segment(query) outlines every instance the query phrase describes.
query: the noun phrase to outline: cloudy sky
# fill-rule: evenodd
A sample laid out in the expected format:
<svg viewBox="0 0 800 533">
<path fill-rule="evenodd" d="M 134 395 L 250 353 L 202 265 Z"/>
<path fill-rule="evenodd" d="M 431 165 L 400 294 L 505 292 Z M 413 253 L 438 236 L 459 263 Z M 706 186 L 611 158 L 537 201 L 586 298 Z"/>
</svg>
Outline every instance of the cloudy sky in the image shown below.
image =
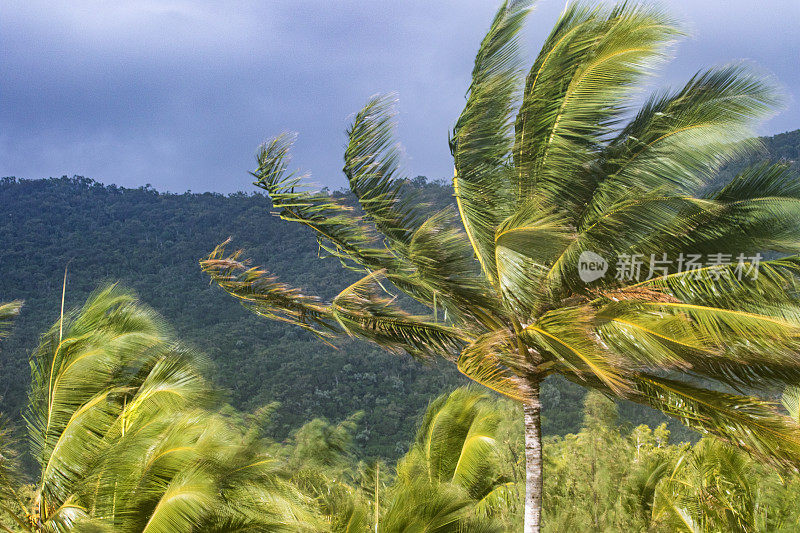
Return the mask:
<svg viewBox="0 0 800 533">
<path fill-rule="evenodd" d="M 0 15 L 0 175 L 33 178 L 79 174 L 104 182 L 134 187 L 149 183 L 161 191 L 249 191 L 256 146 L 270 136 L 286 130 L 299 132 L 294 161 L 321 185 L 343 186 L 340 169 L 347 119 L 373 94 L 394 91 L 399 97 L 399 137 L 407 149 L 406 166 L 409 176 L 447 177 L 452 173 L 446 137 L 461 108 L 474 53 L 496 7 L 495 0 L 307 0 L 206 2 L 197 0 L 4 0 Z M 760 128 L 764 135 L 800 128 L 800 7 L 799 0 L 665 0 L 661 2 L 683 21 L 691 36 L 674 49 L 676 56 L 656 83 L 676 87 L 702 67 L 747 58 L 778 79 L 788 97 L 783 111 Z M 564 0 L 541 0 L 526 29 L 526 47 L 531 59 L 564 6 Z"/>
</svg>

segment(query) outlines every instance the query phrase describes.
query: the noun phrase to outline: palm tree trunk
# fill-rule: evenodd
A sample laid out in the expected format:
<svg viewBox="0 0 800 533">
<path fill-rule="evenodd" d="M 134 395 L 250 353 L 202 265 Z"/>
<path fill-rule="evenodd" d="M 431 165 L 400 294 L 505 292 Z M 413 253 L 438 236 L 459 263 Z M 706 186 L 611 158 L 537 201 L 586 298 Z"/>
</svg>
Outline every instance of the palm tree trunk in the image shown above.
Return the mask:
<svg viewBox="0 0 800 533">
<path fill-rule="evenodd" d="M 526 490 L 524 520 L 524 533 L 539 533 L 541 524 L 543 481 L 542 446 L 541 433 L 541 422 L 540 417 L 541 405 L 539 396 L 540 384 L 538 380 L 531 380 L 527 391 L 528 397 L 523 405 L 524 417 L 526 468 Z"/>
</svg>

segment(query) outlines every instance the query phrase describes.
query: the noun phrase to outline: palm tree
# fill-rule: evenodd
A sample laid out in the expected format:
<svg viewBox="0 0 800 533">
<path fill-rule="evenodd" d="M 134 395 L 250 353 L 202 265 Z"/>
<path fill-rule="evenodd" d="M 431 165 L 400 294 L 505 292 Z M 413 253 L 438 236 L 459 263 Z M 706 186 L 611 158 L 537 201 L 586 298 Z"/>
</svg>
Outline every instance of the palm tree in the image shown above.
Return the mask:
<svg viewBox="0 0 800 533">
<path fill-rule="evenodd" d="M 715 186 L 720 166 L 757 146 L 751 126 L 780 100 L 770 84 L 741 64 L 700 71 L 682 89 L 654 93 L 636 112 L 631 107 L 636 91 L 680 32 L 671 17 L 656 8 L 625 3 L 610 8 L 572 4 L 565 9 L 525 78 L 517 52 L 518 33 L 529 10 L 529 1 L 503 3 L 479 49 L 464 109 L 449 140 L 455 164 L 453 183 L 457 207 L 432 214 L 407 188 L 399 169 L 390 98 L 373 97 L 349 127 L 344 171 L 360 211 L 330 196 L 301 188 L 302 176 L 287 172 L 291 136 L 281 135 L 260 147 L 255 185 L 267 191 L 279 216 L 314 229 L 322 248 L 364 276 L 327 303 L 280 282 L 272 274 L 241 261 L 239 252 L 226 256 L 223 244 L 200 264 L 215 281 L 259 315 L 295 324 L 324 338 L 345 333 L 420 358 L 440 356 L 456 363 L 465 376 L 523 403 L 527 467 L 525 532 L 540 531 L 542 477 L 539 387 L 545 377 L 556 373 L 584 386 L 659 409 L 688 425 L 777 463 L 795 466 L 800 452 L 800 435 L 794 422 L 780 414 L 773 403 L 741 392 L 796 383 L 800 377 L 800 316 L 795 295 L 800 260 L 794 256 L 800 242 L 800 186 L 781 165 L 749 167 L 724 186 Z M 399 290 L 428 308 L 423 316 L 406 311 Z M 634 277 L 637 259 L 657 269 Z M 689 269 L 696 255 L 710 263 Z M 767 261 L 757 254 L 778 252 Z"/>
<path fill-rule="evenodd" d="M 379 531 L 390 533 L 405 531 L 504 531 L 498 519 L 509 516 L 509 501 L 516 497 L 516 488 L 509 471 L 514 465 L 504 464 L 497 439 L 501 418 L 499 409 L 485 393 L 467 388 L 460 388 L 449 394 L 437 398 L 427 409 L 411 449 L 398 463 L 396 480 L 389 490 L 387 511 L 381 520 Z"/>
<path fill-rule="evenodd" d="M 704 439 L 681 455 L 673 471 L 661 481 L 656 490 L 653 508 L 653 520 L 667 531 L 691 533 L 707 531 L 726 531 L 744 533 L 760 531 L 777 531 L 782 529 L 781 517 L 768 514 L 778 515 L 778 505 L 773 510 L 767 497 L 780 487 L 777 476 L 765 476 L 759 469 L 759 465 L 738 450 L 716 440 Z"/>
<path fill-rule="evenodd" d="M 31 454 L 39 466 L 39 475 L 33 490 L 33 508 L 26 506 L 14 479 L 3 485 L 12 504 L 2 508 L 23 531 L 56 532 L 71 530 L 129 532 L 220 531 L 306 531 L 299 492 L 283 481 L 278 464 L 213 410 L 216 395 L 199 371 L 204 366 L 203 358 L 173 342 L 157 315 L 137 302 L 132 295 L 114 286 L 99 291 L 79 311 L 65 315 L 43 338 L 32 359 L 32 382 L 27 416 Z"/>
</svg>

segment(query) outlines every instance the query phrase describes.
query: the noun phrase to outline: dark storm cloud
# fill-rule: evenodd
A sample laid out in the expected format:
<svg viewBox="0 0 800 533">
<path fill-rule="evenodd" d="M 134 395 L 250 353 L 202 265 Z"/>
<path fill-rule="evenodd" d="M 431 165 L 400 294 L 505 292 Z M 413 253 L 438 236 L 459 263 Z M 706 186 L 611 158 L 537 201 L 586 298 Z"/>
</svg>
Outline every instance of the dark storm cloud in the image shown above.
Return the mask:
<svg viewBox="0 0 800 533">
<path fill-rule="evenodd" d="M 452 170 L 445 139 L 463 103 L 473 54 L 495 8 L 495 2 L 480 0 L 436 2 L 417 0 L 397 2 L 334 1 L 253 2 L 133 1 L 6 1 L 0 17 L 0 65 L 0 174 L 33 177 L 79 173 L 107 183 L 135 186 L 150 183 L 161 190 L 248 190 L 255 148 L 264 138 L 287 129 L 300 132 L 294 158 L 298 166 L 311 171 L 318 184 L 342 185 L 340 172 L 344 130 L 349 116 L 373 93 L 395 91 L 400 97 L 400 137 L 407 149 L 407 173 L 447 178 Z M 766 0 L 758 4 L 742 0 L 675 0 L 661 3 L 687 23 L 693 35 L 676 49 L 677 58 L 658 82 L 677 85 L 701 67 L 741 58 L 751 59 L 776 76 L 790 96 L 787 109 L 763 127 L 763 134 L 800 128 L 800 110 L 795 96 L 800 90 L 800 39 L 796 30 L 800 17 L 800 4 L 795 0 Z M 565 4 L 551 0 L 543 0 L 529 22 L 528 50 L 535 50 Z"/>
</svg>

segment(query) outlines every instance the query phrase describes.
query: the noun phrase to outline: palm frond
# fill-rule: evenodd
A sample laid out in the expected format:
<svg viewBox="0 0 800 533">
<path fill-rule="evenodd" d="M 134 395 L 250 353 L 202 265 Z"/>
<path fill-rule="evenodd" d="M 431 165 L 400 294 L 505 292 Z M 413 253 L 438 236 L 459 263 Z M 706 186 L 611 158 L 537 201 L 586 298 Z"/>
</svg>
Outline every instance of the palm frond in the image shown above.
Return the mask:
<svg viewBox="0 0 800 533">
<path fill-rule="evenodd" d="M 455 228 L 455 222 L 444 212 L 429 219 L 420 206 L 403 187 L 403 180 L 398 176 L 397 161 L 398 154 L 392 140 L 391 101 L 380 97 L 370 101 L 358 115 L 348 132 L 350 139 L 346 154 L 344 169 L 353 190 L 366 216 L 356 215 L 353 209 L 322 193 L 299 192 L 302 178 L 287 172 L 288 158 L 291 139 L 284 135 L 264 144 L 260 150 L 256 184 L 266 190 L 283 219 L 303 223 L 315 231 L 321 247 L 342 260 L 344 265 L 359 271 L 375 272 L 381 270 L 390 282 L 428 307 L 435 307 L 437 298 L 442 305 L 450 303 L 450 310 L 455 313 L 465 299 L 481 299 L 486 303 L 484 283 L 475 273 L 475 267 L 471 264 L 468 244 Z M 435 249 L 440 254 L 435 267 L 419 254 L 420 249 Z M 392 251 L 385 247 L 386 243 L 392 243 Z M 274 318 L 285 320 L 286 314 Z M 216 250 L 209 258 L 220 255 Z"/>
<path fill-rule="evenodd" d="M 568 222 L 563 215 L 553 209 L 542 206 L 539 202 L 530 201 L 498 227 L 494 241 L 497 276 L 504 300 L 509 308 L 520 316 L 532 315 L 554 295 L 546 279 L 553 265 L 557 260 L 574 241 L 575 237 Z"/>
<path fill-rule="evenodd" d="M 439 531 L 455 533 L 461 531 L 501 531 L 496 521 L 499 506 L 493 506 L 508 483 L 499 460 L 497 435 L 500 419 L 496 410 L 491 407 L 489 395 L 467 388 L 461 388 L 435 399 L 428 408 L 418 430 L 413 448 L 398 462 L 397 479 L 391 488 L 387 511 L 381 521 L 381 528 L 386 531 Z"/>
<path fill-rule="evenodd" d="M 394 256 L 379 243 L 376 235 L 360 216 L 354 214 L 353 209 L 323 193 L 314 193 L 303 189 L 302 178 L 295 173 L 287 173 L 290 149 L 293 142 L 293 136 L 284 134 L 265 143 L 260 147 L 257 158 L 259 165 L 257 171 L 253 175 L 256 179 L 255 185 L 265 190 L 269 195 L 275 208 L 282 219 L 303 224 L 314 230 L 321 246 L 332 254 L 342 259 L 373 270 L 387 268 L 395 264 Z"/>
<path fill-rule="evenodd" d="M 426 294 L 424 301 L 437 312 L 437 306 L 442 306 L 455 322 L 459 317 L 464 324 L 476 323 L 489 327 L 499 320 L 503 313 L 493 296 L 493 292 L 485 277 L 481 275 L 474 259 L 473 251 L 464 233 L 458 229 L 451 209 L 445 209 L 429 217 L 414 233 L 408 247 L 408 260 L 414 267 L 414 272 L 405 279 L 415 287 L 416 295 Z M 398 284 L 397 277 L 393 281 Z"/>
<path fill-rule="evenodd" d="M 586 307 L 566 307 L 547 312 L 533 323 L 525 327 L 525 341 L 533 346 L 549 360 L 555 361 L 569 369 L 577 376 L 584 376 L 589 384 L 597 378 L 616 394 L 624 397 L 630 389 L 630 384 L 626 375 L 626 367 L 622 364 L 623 360 L 607 348 L 597 336 L 594 326 L 594 313 Z"/>
<path fill-rule="evenodd" d="M 351 190 L 369 219 L 386 238 L 400 251 L 408 245 L 414 232 L 424 221 L 426 217 L 424 208 L 419 199 L 414 197 L 413 192 L 403 186 L 405 180 L 399 174 L 398 161 L 400 154 L 399 147 L 394 138 L 394 98 L 390 96 L 374 96 L 356 116 L 353 123 L 347 130 L 348 142 L 345 152 L 344 172 L 348 179 Z"/>
<path fill-rule="evenodd" d="M 138 305 L 132 295 L 113 286 L 95 294 L 81 310 L 66 317 L 63 338 L 60 338 L 60 324 L 55 325 L 44 338 L 31 360 L 32 378 L 29 409 L 26 414 L 33 456 L 42 468 L 41 490 L 49 508 L 54 509 L 64 503 L 82 478 L 86 476 L 92 462 L 87 459 L 99 453 L 103 437 L 115 421 L 125 390 L 117 385 L 121 376 L 143 363 L 145 356 L 164 341 L 164 327 L 152 312 Z"/>
<path fill-rule="evenodd" d="M 791 171 L 791 165 L 784 163 L 772 164 L 765 162 L 744 169 L 729 182 L 715 191 L 710 192 L 707 196 L 717 201 L 726 202 L 736 202 L 751 199 L 769 197 L 796 198 L 800 197 L 800 185 Z"/>
<path fill-rule="evenodd" d="M 171 480 L 167 488 L 142 531 L 144 533 L 163 533 L 192 530 L 203 524 L 206 514 L 217 505 L 217 495 L 213 485 L 204 471 L 189 471 Z"/>
<path fill-rule="evenodd" d="M 529 74 L 516 127 L 515 161 L 518 171 L 520 197 L 527 200 L 534 191 L 574 217 L 590 198 L 594 190 L 595 180 L 587 170 L 605 139 L 619 120 L 636 86 L 664 57 L 665 48 L 676 36 L 678 31 L 672 19 L 657 9 L 640 5 L 624 4 L 609 9 L 590 8 L 575 3 L 567 8 L 542 49 Z"/>
<path fill-rule="evenodd" d="M 798 468 L 800 453 L 800 426 L 794 421 L 779 413 L 774 403 L 753 397 L 728 394 L 696 387 L 677 381 L 649 375 L 643 375 L 635 378 L 636 395 L 629 397 L 635 401 L 647 404 L 679 420 L 686 426 L 715 436 L 726 442 L 745 449 L 763 460 L 794 469 Z"/>
<path fill-rule="evenodd" d="M 477 53 L 466 105 L 455 125 L 450 145 L 455 167 L 453 182 L 455 196 L 464 227 L 487 279 L 494 281 L 493 237 L 496 229 L 502 220 L 513 214 L 513 170 L 510 165 L 510 156 L 513 144 L 511 128 L 519 84 L 518 34 L 530 9 L 530 1 L 504 2 L 497 12 L 492 24 Z"/>
<path fill-rule="evenodd" d="M 601 323 L 598 329 L 604 341 L 618 353 L 624 354 L 632 369 L 641 369 L 688 372 L 740 389 L 750 387 L 768 388 L 797 382 L 800 378 L 800 367 L 797 363 L 795 353 L 799 346 L 797 340 L 781 339 L 775 342 L 771 328 L 769 333 L 758 331 L 750 323 L 745 326 L 740 322 L 770 320 L 763 316 L 737 316 L 732 319 L 720 310 L 721 319 L 734 322 L 725 327 L 748 327 L 750 332 L 746 342 L 742 342 L 741 333 L 718 331 L 711 332 L 701 325 L 701 320 L 685 312 L 679 307 L 675 310 L 646 305 L 642 306 L 611 304 L 598 312 Z M 786 327 L 782 335 L 793 336 L 791 327 Z"/>
<path fill-rule="evenodd" d="M 779 101 L 776 90 L 760 76 L 740 64 L 699 72 L 681 90 L 674 93 L 657 93 L 651 96 L 636 116 L 604 150 L 600 183 L 583 217 L 582 225 L 587 226 L 621 200 L 630 198 L 631 192 L 644 193 L 659 189 L 670 195 L 680 195 L 699 192 L 712 178 L 719 166 L 758 146 L 752 130 L 753 123 L 770 112 Z"/>
<path fill-rule="evenodd" d="M 403 259 L 385 274 L 395 285 L 429 306 L 442 305 L 452 314 L 475 305 L 487 306 L 491 300 L 486 297 L 487 288 L 484 278 L 478 276 L 472 250 L 466 236 L 457 229 L 457 222 L 450 209 L 446 209 L 429 217 L 430 210 L 413 191 L 407 188 L 398 168 L 399 148 L 394 140 L 393 99 L 385 96 L 372 98 L 358 114 L 348 132 L 349 143 L 346 150 L 344 171 L 351 188 L 367 218 L 387 241 L 394 255 Z"/>
<path fill-rule="evenodd" d="M 781 403 L 788 412 L 791 418 L 800 424 L 800 388 L 796 386 L 792 386 L 785 389 L 781 397 Z"/>
<path fill-rule="evenodd" d="M 12 301 L 14 302 L 0 303 L 0 339 L 7 335 L 9 326 L 14 318 L 18 315 L 22 305 L 22 301 Z"/>
<path fill-rule="evenodd" d="M 329 320 L 329 310 L 317 297 L 305 295 L 300 289 L 290 287 L 278 281 L 276 277 L 262 269 L 251 267 L 239 260 L 242 253 L 241 249 L 226 257 L 225 252 L 227 241 L 217 246 L 205 260 L 201 261 L 201 268 L 228 293 L 240 300 L 242 304 L 262 316 L 296 325 L 323 337 L 330 335 L 332 327 Z"/>
<path fill-rule="evenodd" d="M 779 259 L 760 261 L 756 266 L 750 257 L 727 265 L 710 265 L 699 269 L 668 273 L 667 275 L 657 275 L 629 287 L 648 287 L 669 295 L 681 302 L 722 307 L 733 307 L 742 306 L 743 310 L 755 311 L 759 308 L 768 308 L 772 305 L 776 310 L 781 309 L 783 314 L 797 303 L 792 301 L 798 291 L 798 284 L 800 276 L 800 257 L 790 256 Z M 731 256 L 731 261 L 737 259 Z"/>
<path fill-rule="evenodd" d="M 391 350 L 402 350 L 414 356 L 424 358 L 440 356 L 453 359 L 468 340 L 462 332 L 442 324 L 435 323 L 424 317 L 412 315 L 404 311 L 394 304 L 394 300 L 382 296 L 379 279 L 383 272 L 378 272 L 369 275 L 348 287 L 335 298 L 330 307 L 331 317 L 349 334 L 372 341 Z"/>
<path fill-rule="evenodd" d="M 524 389 L 520 376 L 533 369 L 529 361 L 521 359 L 516 341 L 511 332 L 505 329 L 501 329 L 484 334 L 479 337 L 463 350 L 457 361 L 458 370 L 470 379 L 488 388 L 515 400 L 521 401 L 525 398 Z"/>
<path fill-rule="evenodd" d="M 243 304 L 261 315 L 296 324 L 324 338 L 343 333 L 361 337 L 393 350 L 405 351 L 417 357 L 450 356 L 454 358 L 466 341 L 463 335 L 453 328 L 405 312 L 391 300 L 381 295 L 382 288 L 378 280 L 383 276 L 383 271 L 371 273 L 344 290 L 329 304 L 324 304 L 318 299 L 306 296 L 299 291 L 280 283 L 266 271 L 256 268 L 249 268 L 238 260 L 240 251 L 224 259 L 224 248 L 218 248 L 203 264 L 205 271 L 230 294 L 241 300 Z"/>
</svg>

